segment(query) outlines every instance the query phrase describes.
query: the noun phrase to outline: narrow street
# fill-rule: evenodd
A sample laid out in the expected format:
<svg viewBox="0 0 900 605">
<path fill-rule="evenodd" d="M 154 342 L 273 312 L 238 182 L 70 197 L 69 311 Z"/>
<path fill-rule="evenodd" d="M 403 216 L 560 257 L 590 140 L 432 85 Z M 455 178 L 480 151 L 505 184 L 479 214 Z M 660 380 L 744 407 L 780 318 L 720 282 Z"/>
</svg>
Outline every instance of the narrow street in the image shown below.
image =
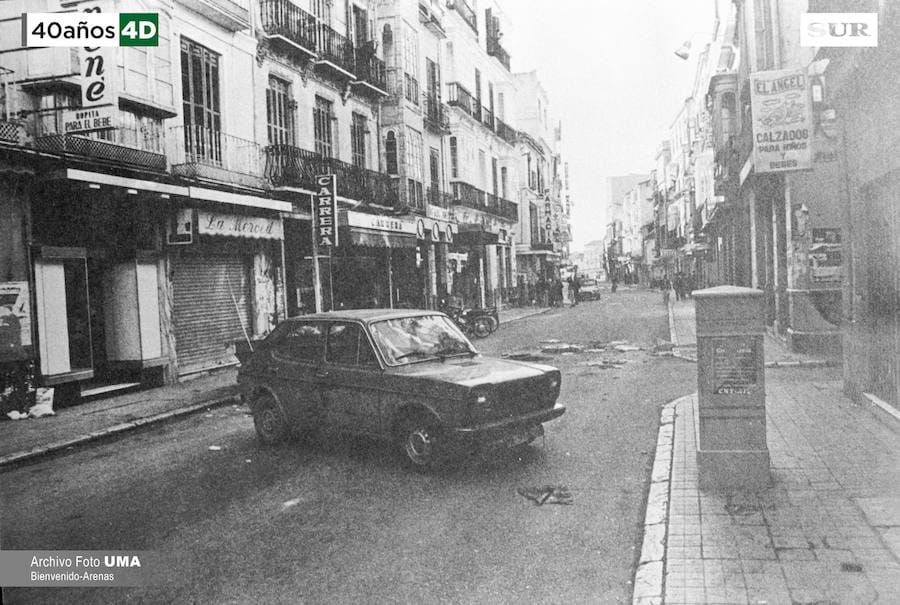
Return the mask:
<svg viewBox="0 0 900 605">
<path fill-rule="evenodd" d="M 563 371 L 562 401 L 569 409 L 561 419 L 547 424 L 546 439 L 519 453 L 505 452 L 435 475 L 407 472 L 389 447 L 365 440 L 330 438 L 269 448 L 259 445 L 246 409 L 228 406 L 1 473 L 4 494 L 1 541 L 4 549 L 130 549 L 161 552 L 168 568 L 166 585 L 128 589 L 5 589 L 7 603 L 111 603 L 134 602 L 209 603 L 613 603 L 630 601 L 632 577 L 641 542 L 644 507 L 661 405 L 696 389 L 695 366 L 678 359 L 650 356 L 653 343 L 668 336 L 666 312 L 658 292 L 636 289 L 603 294 L 603 300 L 554 310 L 509 324 L 476 345 L 486 354 L 535 353 Z M 572 505 L 536 505 L 517 493 L 518 487 L 567 486 L 573 497 Z M 539 353 L 542 339 L 578 344 L 595 352 L 556 354 Z M 626 341 L 642 350 L 596 352 L 609 341 Z"/>
</svg>

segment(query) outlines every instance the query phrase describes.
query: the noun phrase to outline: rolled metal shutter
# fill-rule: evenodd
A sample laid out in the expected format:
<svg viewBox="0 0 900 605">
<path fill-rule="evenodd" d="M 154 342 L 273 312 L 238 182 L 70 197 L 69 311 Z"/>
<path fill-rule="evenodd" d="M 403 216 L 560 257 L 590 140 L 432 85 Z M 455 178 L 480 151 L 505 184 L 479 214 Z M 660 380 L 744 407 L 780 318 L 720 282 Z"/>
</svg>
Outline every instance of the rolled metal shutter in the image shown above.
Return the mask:
<svg viewBox="0 0 900 605">
<path fill-rule="evenodd" d="M 251 274 L 250 258 L 231 255 L 185 255 L 176 259 L 173 264 L 174 274 L 173 278 L 174 326 L 179 373 L 185 374 L 236 362 L 232 343 L 244 339 L 244 330 L 251 334 Z"/>
</svg>

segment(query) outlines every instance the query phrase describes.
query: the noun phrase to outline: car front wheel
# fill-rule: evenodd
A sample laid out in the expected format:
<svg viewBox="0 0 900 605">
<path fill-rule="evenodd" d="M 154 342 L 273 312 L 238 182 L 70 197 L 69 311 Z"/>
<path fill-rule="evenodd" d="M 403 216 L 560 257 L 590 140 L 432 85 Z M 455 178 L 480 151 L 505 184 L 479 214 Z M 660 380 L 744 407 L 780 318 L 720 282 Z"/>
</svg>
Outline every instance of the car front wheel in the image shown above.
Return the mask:
<svg viewBox="0 0 900 605">
<path fill-rule="evenodd" d="M 422 416 L 415 416 L 405 421 L 402 425 L 399 435 L 399 444 L 405 460 L 414 468 L 424 470 L 432 469 L 438 465 L 442 454 L 442 445 L 438 430 L 434 423 Z"/>
<path fill-rule="evenodd" d="M 265 444 L 275 444 L 286 440 L 290 433 L 287 418 L 283 410 L 271 394 L 265 393 L 257 396 L 253 411 L 254 424 L 258 438 Z"/>
</svg>

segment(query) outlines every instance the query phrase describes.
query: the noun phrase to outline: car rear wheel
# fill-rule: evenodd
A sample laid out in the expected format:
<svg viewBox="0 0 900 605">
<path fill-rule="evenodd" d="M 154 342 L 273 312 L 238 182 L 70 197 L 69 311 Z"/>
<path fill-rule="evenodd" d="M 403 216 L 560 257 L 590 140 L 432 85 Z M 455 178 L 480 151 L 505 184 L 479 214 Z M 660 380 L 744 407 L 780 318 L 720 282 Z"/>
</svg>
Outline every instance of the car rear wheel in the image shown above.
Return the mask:
<svg viewBox="0 0 900 605">
<path fill-rule="evenodd" d="M 429 420 L 423 415 L 417 415 L 409 418 L 402 423 L 399 433 L 399 444 L 401 452 L 409 466 L 421 470 L 427 470 L 435 468 L 441 459 L 442 455 L 442 445 L 438 429 L 433 421 Z"/>
<path fill-rule="evenodd" d="M 285 441 L 288 437 L 290 432 L 286 415 L 281 407 L 271 394 L 264 393 L 257 396 L 253 411 L 254 424 L 258 438 L 267 445 L 274 444 Z"/>
</svg>

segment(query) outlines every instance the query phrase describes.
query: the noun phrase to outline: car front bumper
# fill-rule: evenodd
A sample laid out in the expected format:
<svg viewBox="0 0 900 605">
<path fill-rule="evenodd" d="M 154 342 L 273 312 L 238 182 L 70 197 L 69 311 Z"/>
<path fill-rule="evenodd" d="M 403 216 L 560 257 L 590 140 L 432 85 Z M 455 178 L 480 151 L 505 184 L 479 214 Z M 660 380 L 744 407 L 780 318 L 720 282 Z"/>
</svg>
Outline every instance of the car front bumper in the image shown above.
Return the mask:
<svg viewBox="0 0 900 605">
<path fill-rule="evenodd" d="M 543 423 L 562 416 L 566 410 L 565 406 L 557 403 L 554 407 L 507 419 L 478 425 L 473 427 L 458 427 L 450 430 L 450 436 L 453 440 L 467 442 L 502 442 L 524 429 L 539 427 Z"/>
</svg>

